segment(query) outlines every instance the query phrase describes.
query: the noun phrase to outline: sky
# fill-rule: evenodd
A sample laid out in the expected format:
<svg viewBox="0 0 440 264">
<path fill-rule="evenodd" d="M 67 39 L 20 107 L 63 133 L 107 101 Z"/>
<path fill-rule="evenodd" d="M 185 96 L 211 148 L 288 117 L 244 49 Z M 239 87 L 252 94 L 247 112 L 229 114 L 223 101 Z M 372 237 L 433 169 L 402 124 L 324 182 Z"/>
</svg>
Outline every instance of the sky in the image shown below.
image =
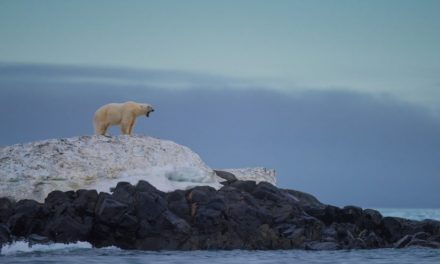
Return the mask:
<svg viewBox="0 0 440 264">
<path fill-rule="evenodd" d="M 277 169 L 279 186 L 311 192 L 324 202 L 341 205 L 350 204 L 381 207 L 439 207 L 440 163 L 440 32 L 440 1 L 144 1 L 17 1 L 2 0 L 0 4 L 0 106 L 1 117 L 0 146 L 41 139 L 92 134 L 91 117 L 96 108 L 107 102 L 130 100 L 152 103 L 158 110 L 152 118 L 138 122 L 134 131 L 172 140 L 191 147 L 212 167 L 268 166 Z"/>
</svg>

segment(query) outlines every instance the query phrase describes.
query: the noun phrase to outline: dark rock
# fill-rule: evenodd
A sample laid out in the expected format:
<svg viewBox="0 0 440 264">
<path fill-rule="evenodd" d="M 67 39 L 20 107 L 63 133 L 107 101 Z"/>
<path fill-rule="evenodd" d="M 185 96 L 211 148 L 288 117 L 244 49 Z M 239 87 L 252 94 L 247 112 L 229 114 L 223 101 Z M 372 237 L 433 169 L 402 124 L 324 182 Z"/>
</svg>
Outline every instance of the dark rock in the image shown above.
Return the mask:
<svg viewBox="0 0 440 264">
<path fill-rule="evenodd" d="M 36 234 L 32 234 L 28 236 L 27 241 L 28 241 L 30 245 L 37 244 L 47 244 L 51 242 L 51 239 L 45 236 L 43 236 Z"/>
<path fill-rule="evenodd" d="M 188 221 L 191 219 L 190 212 L 190 208 L 186 199 L 185 195 L 185 191 L 179 190 L 167 194 L 167 197 L 168 209 L 181 218 L 186 219 L 184 220 Z"/>
<path fill-rule="evenodd" d="M 428 240 L 430 241 L 439 242 L 440 244 L 440 235 L 433 235 L 435 236 L 431 236 Z"/>
<path fill-rule="evenodd" d="M 284 199 L 285 199 L 285 197 L 280 189 L 277 188 L 273 185 L 267 182 L 260 182 L 260 184 L 259 182 L 254 190 L 253 189 L 252 195 L 256 198 L 260 200 L 268 200 L 272 202 L 278 202 Z"/>
<path fill-rule="evenodd" d="M 1 249 L 1 245 L 6 243 L 11 241 L 11 236 L 9 228 L 4 224 L 0 224 L 0 247 Z"/>
<path fill-rule="evenodd" d="M 137 230 L 136 236 L 141 239 L 145 238 L 149 236 L 156 235 L 160 235 L 159 230 L 157 230 L 146 220 L 141 220 L 139 224 L 139 228 Z"/>
<path fill-rule="evenodd" d="M 167 208 L 167 203 L 165 199 L 159 193 L 155 192 L 137 192 L 135 195 L 135 202 L 134 206 L 136 211 L 136 215 L 140 220 L 145 219 L 152 221 L 156 220 Z"/>
<path fill-rule="evenodd" d="M 326 206 L 320 202 L 317 198 L 310 194 L 295 190 L 284 190 L 285 192 L 293 197 L 300 206 L 305 207 L 322 208 Z"/>
<path fill-rule="evenodd" d="M 409 234 L 412 235 L 424 231 L 425 224 L 422 222 L 395 217 L 385 217 L 381 220 L 380 229 L 384 236 L 389 242 L 393 243 L 397 241 L 404 236 Z"/>
<path fill-rule="evenodd" d="M 351 242 L 351 244 L 346 248 L 351 249 L 364 249 L 368 248 L 368 247 L 365 241 L 359 238 L 354 238 Z"/>
<path fill-rule="evenodd" d="M 420 224 L 423 230 L 421 231 L 434 235 L 440 235 L 440 222 L 438 221 L 427 219 L 422 221 L 421 222 Z"/>
<path fill-rule="evenodd" d="M 282 224 L 276 228 L 281 236 L 287 238 L 295 240 L 298 240 L 304 237 L 305 229 L 302 227 L 295 224 Z"/>
<path fill-rule="evenodd" d="M 227 226 L 225 215 L 223 211 L 213 207 L 205 206 L 199 206 L 193 218 L 193 224 L 198 230 L 204 234 L 209 234 L 214 233 L 223 229 Z"/>
<path fill-rule="evenodd" d="M 351 245 L 352 244 L 355 237 L 357 227 L 353 224 L 349 223 L 339 223 L 335 224 L 336 233 L 336 237 L 338 241 L 347 246 Z"/>
<path fill-rule="evenodd" d="M 414 238 L 405 246 L 408 247 L 424 247 L 440 249 L 440 243 L 432 241 L 430 241 L 419 239 Z"/>
<path fill-rule="evenodd" d="M 137 183 L 136 187 L 136 191 L 139 192 L 153 193 L 162 197 L 166 196 L 165 195 L 165 193 L 157 189 L 152 185 L 146 181 L 141 180 Z"/>
<path fill-rule="evenodd" d="M 257 244 L 261 243 L 260 238 L 254 236 L 255 230 L 259 229 L 262 225 L 272 223 L 272 216 L 270 211 L 259 205 L 257 200 L 249 193 L 232 187 L 224 187 L 218 192 L 224 199 L 226 208 L 223 213 L 224 221 L 222 224 L 220 232 L 227 233 L 227 237 L 238 237 L 234 239 L 240 239 L 235 243 L 225 243 L 229 247 L 235 244 L 244 244 L 241 248 L 245 247 L 249 249 L 258 249 Z"/>
<path fill-rule="evenodd" d="M 135 216 L 128 213 L 124 213 L 126 214 L 123 214 L 120 220 L 117 224 L 117 226 L 127 232 L 135 232 L 138 226 L 138 220 Z"/>
<path fill-rule="evenodd" d="M 180 246 L 182 242 L 176 239 L 171 239 L 172 235 L 168 232 L 163 232 L 160 236 L 146 237 L 142 239 L 137 240 L 136 243 L 136 247 L 137 249 L 146 250 L 152 250 L 156 251 L 163 250 L 177 250 L 181 248 L 181 246 Z"/>
<path fill-rule="evenodd" d="M 337 232 L 334 226 L 332 225 L 330 226 L 328 226 L 322 229 L 322 234 L 321 234 L 323 242 L 324 241 L 330 242 L 332 241 L 336 241 L 337 237 Z"/>
<path fill-rule="evenodd" d="M 310 207 L 308 206 L 304 207 L 305 212 L 311 216 L 315 217 L 322 221 L 327 225 L 328 225 L 336 221 L 337 217 L 340 213 L 341 209 L 337 207 L 329 205 L 328 205 L 324 207 Z"/>
<path fill-rule="evenodd" d="M 9 199 L 5 197 L 1 198 L 0 199 L 0 223 L 7 223 L 10 217 L 13 215 L 14 211 L 14 202 Z"/>
<path fill-rule="evenodd" d="M 72 204 L 77 197 L 76 193 L 72 191 L 64 192 L 58 191 L 54 191 L 49 193 L 45 200 L 44 206 L 44 210 L 49 214 L 48 218 L 61 218 L 64 216 L 69 216 L 76 219 L 80 217 L 75 210 L 75 208 Z"/>
<path fill-rule="evenodd" d="M 354 223 L 359 219 L 362 214 L 362 208 L 354 206 L 347 206 L 343 208 L 342 208 L 337 215 L 337 219 L 335 219 L 339 222 L 343 222 Z"/>
<path fill-rule="evenodd" d="M 237 181 L 237 180 L 236 176 L 232 173 L 224 171 L 218 170 L 214 170 L 214 171 L 218 177 L 219 177 L 227 181 L 228 182 L 230 182 Z"/>
<path fill-rule="evenodd" d="M 206 186 L 199 186 L 185 191 L 181 190 L 165 193 L 158 190 L 148 182 L 142 181 L 134 186 L 126 182 L 119 182 L 111 194 L 105 193 L 98 193 L 94 190 L 83 190 L 65 192 L 55 191 L 50 193 L 43 204 L 30 200 L 24 200 L 15 202 L 0 197 L 0 244 L 22 237 L 31 243 L 46 243 L 50 241 L 67 243 L 79 241 L 88 241 L 96 247 L 115 246 L 125 249 L 170 250 L 231 249 L 265 250 L 270 249 L 290 249 L 294 248 L 316 250 L 355 249 L 394 247 L 399 248 L 417 246 L 438 248 L 440 244 L 440 222 L 432 220 L 416 221 L 393 217 L 383 217 L 378 211 L 351 206 L 341 208 L 321 203 L 311 195 L 293 190 L 283 190 L 265 182 L 257 184 L 252 181 L 231 180 L 219 190 Z"/>
<path fill-rule="evenodd" d="M 414 237 L 411 235 L 407 235 L 405 236 L 395 243 L 394 246 L 396 248 L 404 248 Z"/>
<path fill-rule="evenodd" d="M 381 227 L 385 238 L 391 242 L 395 242 L 401 238 L 403 237 L 402 229 L 402 225 L 398 218 L 394 217 L 384 217 L 381 221 Z"/>
<path fill-rule="evenodd" d="M 48 226 L 46 233 L 50 239 L 56 242 L 66 243 L 70 243 L 78 241 L 87 241 L 90 232 L 92 228 L 92 222 L 87 222 L 83 223 L 69 216 L 62 216 L 54 219 Z"/>
<path fill-rule="evenodd" d="M 93 223 L 92 230 L 89 237 L 89 241 L 93 246 L 98 247 L 105 247 L 109 246 L 116 245 L 117 242 L 115 238 L 115 234 L 116 228 L 97 221 Z"/>
<path fill-rule="evenodd" d="M 69 204 L 76 198 L 76 194 L 72 191 L 66 192 L 58 191 L 54 191 L 50 193 L 49 193 L 44 202 L 46 208 L 50 210 L 55 210 L 59 207 L 65 207 L 67 203 L 68 204 Z"/>
<path fill-rule="evenodd" d="M 419 232 L 415 234 L 414 233 L 414 238 L 423 240 L 427 240 L 430 236 L 428 233 L 424 232 Z"/>
<path fill-rule="evenodd" d="M 372 230 L 376 229 L 380 224 L 383 217 L 382 216 L 378 211 L 371 209 L 364 209 L 362 213 L 358 220 L 357 224 L 359 225 L 361 229 L 365 229 Z"/>
<path fill-rule="evenodd" d="M 133 204 L 134 202 L 134 196 L 136 191 L 136 187 L 127 182 L 119 182 L 113 191 L 112 196 L 114 199 L 122 203 L 129 204 Z"/>
<path fill-rule="evenodd" d="M 46 214 L 43 208 L 43 205 L 35 201 L 31 200 L 20 200 L 16 205 L 14 215 L 11 216 L 8 221 L 8 225 L 11 231 L 11 234 L 17 236 L 22 236 L 24 237 L 33 233 L 41 233 L 44 229 L 46 225 Z"/>
<path fill-rule="evenodd" d="M 377 248 L 384 247 L 385 245 L 384 240 L 375 234 L 377 233 L 367 231 L 365 230 L 366 231 L 364 234 L 360 234 L 359 237 L 359 238 L 363 240 L 366 246 L 366 248 Z"/>
<path fill-rule="evenodd" d="M 167 229 L 171 230 L 175 233 L 188 235 L 191 231 L 191 227 L 190 226 L 184 219 L 180 218 L 174 214 L 170 211 L 166 211 L 164 214 L 164 227 Z"/>
<path fill-rule="evenodd" d="M 272 229 L 269 225 L 265 224 L 264 224 L 260 226 L 255 230 L 255 236 L 251 241 L 254 247 L 264 249 L 273 249 L 280 248 L 279 246 L 283 240 L 282 240 L 276 231 Z"/>
<path fill-rule="evenodd" d="M 109 197 L 110 198 L 106 198 L 101 202 L 99 204 L 95 209 L 95 211 L 96 219 L 101 222 L 107 224 L 111 225 L 115 225 L 119 223 L 125 214 L 126 214 L 128 209 L 128 205 L 117 201 Z"/>
<path fill-rule="evenodd" d="M 78 190 L 76 193 L 77 198 L 74 200 L 72 204 L 75 209 L 80 215 L 84 215 L 85 214 L 90 216 L 94 214 L 94 212 L 98 198 L 98 194 L 96 190 Z"/>
<path fill-rule="evenodd" d="M 215 195 L 217 191 L 213 188 L 208 186 L 198 186 L 188 191 L 187 196 L 186 196 L 189 203 L 206 204 L 211 198 L 211 197 Z"/>
<path fill-rule="evenodd" d="M 276 224 L 286 222 L 300 216 L 303 213 L 301 209 L 297 207 L 293 204 L 285 203 L 280 203 L 270 208 L 271 215 L 273 216 L 273 222 Z"/>
<path fill-rule="evenodd" d="M 257 185 L 255 181 L 236 181 L 228 185 L 238 189 L 246 192 L 251 193 L 253 192 Z"/>
<path fill-rule="evenodd" d="M 324 224 L 316 218 L 308 216 L 304 216 L 299 218 L 298 218 L 293 221 L 295 224 L 304 228 L 304 235 L 305 239 L 310 240 L 320 240 L 322 235 L 322 231 L 324 228 Z"/>
<path fill-rule="evenodd" d="M 341 249 L 341 247 L 338 243 L 334 242 L 312 242 L 307 244 L 306 243 L 305 249 L 308 250 L 336 250 Z"/>
</svg>

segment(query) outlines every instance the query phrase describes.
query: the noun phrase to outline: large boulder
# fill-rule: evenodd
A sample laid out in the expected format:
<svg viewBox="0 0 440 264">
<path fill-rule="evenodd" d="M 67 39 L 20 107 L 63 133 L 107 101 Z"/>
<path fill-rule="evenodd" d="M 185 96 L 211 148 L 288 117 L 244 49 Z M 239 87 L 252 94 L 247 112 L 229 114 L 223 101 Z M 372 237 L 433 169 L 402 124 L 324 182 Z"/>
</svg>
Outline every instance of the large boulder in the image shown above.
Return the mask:
<svg viewBox="0 0 440 264">
<path fill-rule="evenodd" d="M 5 197 L 1 198 L 0 199 L 0 223 L 6 223 L 10 217 L 14 212 L 14 202 L 9 199 Z"/>
<path fill-rule="evenodd" d="M 10 236 L 10 231 L 8 227 L 4 224 L 1 224 L 0 222 L 0 250 L 3 243 L 4 244 L 8 242 L 10 242 L 11 237 Z"/>
</svg>

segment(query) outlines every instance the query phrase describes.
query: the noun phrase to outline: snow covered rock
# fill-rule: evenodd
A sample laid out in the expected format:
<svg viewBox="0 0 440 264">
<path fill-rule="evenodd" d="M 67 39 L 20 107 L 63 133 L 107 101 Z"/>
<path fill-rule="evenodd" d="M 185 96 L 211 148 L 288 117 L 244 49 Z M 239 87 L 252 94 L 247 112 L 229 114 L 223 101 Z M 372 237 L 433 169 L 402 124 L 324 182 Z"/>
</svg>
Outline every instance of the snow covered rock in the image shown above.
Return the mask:
<svg viewBox="0 0 440 264">
<path fill-rule="evenodd" d="M 216 176 L 215 172 L 203 162 L 199 156 L 188 148 L 171 141 L 142 136 L 126 136 L 122 135 L 117 137 L 94 136 L 85 136 L 62 139 L 54 139 L 14 145 L 0 148 L 0 197 L 8 196 L 17 200 L 24 199 L 33 199 L 41 202 L 52 190 L 61 190 L 94 189 L 107 192 L 119 182 L 126 181 L 135 184 L 141 179 L 149 182 L 161 191 L 171 191 L 177 189 L 186 189 L 200 185 L 206 185 L 216 188 L 222 187 L 219 182 L 223 180 Z M 274 178 L 274 174 L 264 175 L 264 169 L 228 170 L 240 174 L 236 177 L 241 180 L 241 175 L 246 174 L 247 179 L 261 179 L 270 181 L 270 177 Z M 252 177 L 251 173 L 258 173 Z"/>
<path fill-rule="evenodd" d="M 262 167 L 256 167 L 254 168 L 248 168 L 226 169 L 220 169 L 223 171 L 229 172 L 233 174 L 234 174 L 237 179 L 245 181 L 246 180 L 255 181 L 258 183 L 262 181 L 265 181 L 270 183 L 274 185 L 276 185 L 276 183 L 275 170 Z"/>
<path fill-rule="evenodd" d="M 4 147 L 0 151 L 0 196 L 9 196 L 19 199 L 29 198 L 41 200 L 52 190 L 89 189 L 96 189 L 100 191 L 107 191 L 121 181 L 136 182 L 141 179 L 146 180 L 165 192 L 180 188 L 185 188 L 202 184 L 218 187 L 218 180 L 213 171 L 201 160 L 199 156 L 188 148 L 166 140 L 161 140 L 150 137 L 122 136 L 115 137 L 93 136 L 84 136 L 65 139 L 54 139 Z"/>
</svg>

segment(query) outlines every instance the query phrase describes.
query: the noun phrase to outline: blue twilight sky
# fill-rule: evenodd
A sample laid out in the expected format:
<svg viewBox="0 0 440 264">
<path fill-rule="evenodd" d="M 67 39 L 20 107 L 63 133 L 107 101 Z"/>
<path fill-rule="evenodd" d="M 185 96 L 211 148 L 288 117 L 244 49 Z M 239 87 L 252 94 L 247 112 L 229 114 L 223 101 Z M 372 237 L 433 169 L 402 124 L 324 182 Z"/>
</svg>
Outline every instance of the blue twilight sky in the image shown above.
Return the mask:
<svg viewBox="0 0 440 264">
<path fill-rule="evenodd" d="M 138 122 L 136 132 L 173 140 L 191 147 L 212 167 L 268 166 L 278 170 L 279 186 L 311 192 L 325 202 L 342 205 L 351 203 L 366 206 L 440 207 L 440 106 L 440 1 L 132 1 L 39 1 L 1 0 L 0 9 L 0 146 L 47 138 L 91 134 L 91 117 L 95 109 L 105 102 L 131 100 L 153 103 L 159 109 L 152 118 Z"/>
<path fill-rule="evenodd" d="M 2 0 L 0 4 L 0 59 L 9 62 L 20 62 L 116 66 L 124 66 L 137 68 L 172 69 L 204 72 L 237 77 L 244 77 L 276 84 L 279 89 L 294 89 L 292 83 L 302 87 L 322 89 L 340 88 L 372 93 L 389 93 L 409 101 L 438 106 L 440 98 L 440 1 L 391 1 L 281 1 L 119 1 L 62 1 Z"/>
</svg>

